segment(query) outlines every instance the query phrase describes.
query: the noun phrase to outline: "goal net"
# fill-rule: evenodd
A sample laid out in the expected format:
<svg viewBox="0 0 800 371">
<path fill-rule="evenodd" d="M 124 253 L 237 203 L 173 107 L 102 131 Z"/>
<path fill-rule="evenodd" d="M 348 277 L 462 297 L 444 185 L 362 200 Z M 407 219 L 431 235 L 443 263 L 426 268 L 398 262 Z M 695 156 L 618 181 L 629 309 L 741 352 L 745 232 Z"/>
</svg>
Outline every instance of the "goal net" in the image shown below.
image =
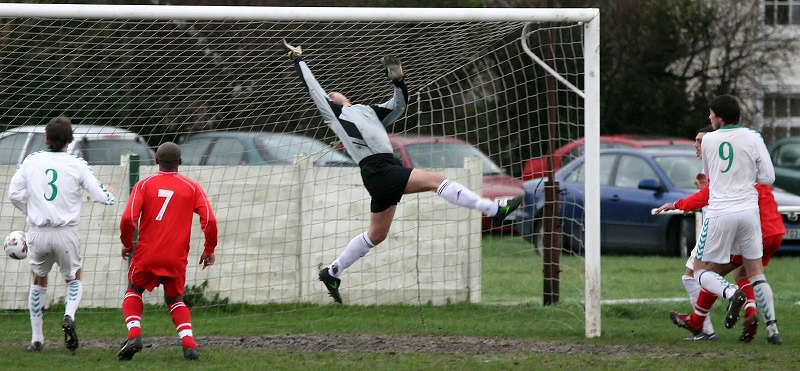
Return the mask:
<svg viewBox="0 0 800 371">
<path fill-rule="evenodd" d="M 405 116 L 389 128 L 396 155 L 410 166 L 438 171 L 487 197 L 509 197 L 523 192 L 523 167 L 529 159 L 548 155 L 555 147 L 585 135 L 587 154 L 598 154 L 598 23 L 596 9 L 428 9 L 207 7 L 1 4 L 0 71 L 2 90 L 0 130 L 43 125 L 52 117 L 66 114 L 75 125 L 92 125 L 118 131 L 79 141 L 74 150 L 88 160 L 105 150 L 120 163 L 93 163 L 97 178 L 116 189 L 118 204 L 109 207 L 84 202 L 80 231 L 82 240 L 84 294 L 81 311 L 119 307 L 127 282 L 127 262 L 121 260 L 118 223 L 133 182 L 159 171 L 148 152 L 130 150 L 128 141 L 100 147 L 100 139 L 119 140 L 123 129 L 140 135 L 152 149 L 170 140 L 183 147 L 182 172 L 205 187 L 219 223 L 217 264 L 202 271 L 197 265 L 204 237 L 195 224 L 187 274 L 187 300 L 195 310 L 243 305 L 278 305 L 274 311 L 324 311 L 330 300 L 316 273 L 335 259 L 353 237 L 367 230 L 370 221 L 369 196 L 361 183 L 359 168 L 347 157 L 314 106 L 284 49 L 282 39 L 302 47 L 305 60 L 325 90 L 342 92 L 356 103 L 384 103 L 391 95 L 391 86 L 379 64 L 381 55 L 394 55 L 402 60 L 411 99 Z M 415 308 L 461 302 L 489 305 L 500 303 L 541 306 L 548 284 L 542 276 L 542 215 L 527 206 L 495 228 L 476 211 L 458 208 L 430 192 L 403 196 L 388 238 L 344 273 L 341 292 L 346 305 L 409 305 Z M 579 253 L 564 252 L 555 262 L 560 288 L 552 310 L 584 321 L 586 336 L 599 336 L 599 207 L 587 207 L 577 237 L 582 239 Z M 26 309 L 30 276 L 26 262 L 3 258 L 0 262 L 4 285 L 0 302 L 5 309 Z M 33 132 L 0 137 L 2 182 L 8 185 L 21 154 L 42 149 Z M 27 229 L 24 216 L 11 205 L 5 192 L 0 209 L 6 232 Z M 586 205 L 599 205 L 596 156 L 588 156 Z M 54 268 L 50 279 L 49 306 L 63 300 L 63 282 Z M 159 289 L 145 295 L 146 304 L 163 305 L 163 293 Z M 222 309 L 217 316 L 244 315 Z M 567 324 L 554 315 L 551 322 Z"/>
</svg>

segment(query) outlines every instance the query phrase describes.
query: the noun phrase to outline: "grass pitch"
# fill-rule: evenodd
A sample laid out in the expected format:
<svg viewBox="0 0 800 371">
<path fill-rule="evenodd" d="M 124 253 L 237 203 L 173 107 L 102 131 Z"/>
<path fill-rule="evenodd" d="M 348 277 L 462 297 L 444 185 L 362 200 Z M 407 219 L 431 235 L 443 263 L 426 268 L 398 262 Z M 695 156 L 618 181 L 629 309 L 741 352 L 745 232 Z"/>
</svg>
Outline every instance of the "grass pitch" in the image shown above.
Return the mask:
<svg viewBox="0 0 800 371">
<path fill-rule="evenodd" d="M 797 348 L 800 326 L 794 319 L 800 315 L 800 282 L 795 277 L 800 257 L 785 255 L 775 257 L 766 272 L 776 297 L 777 315 L 785 344 L 775 347 L 764 342 L 763 325 L 752 344 L 738 343 L 739 328 L 726 330 L 722 324 L 724 305 L 717 304 L 712 311 L 718 338 L 712 341 L 692 342 L 682 340 L 689 333 L 672 325 L 666 313 L 671 309 L 690 311 L 687 301 L 602 305 L 602 337 L 590 339 L 584 338 L 583 313 L 571 290 L 578 290 L 583 277 L 569 273 L 583 268 L 581 258 L 562 257 L 562 291 L 566 300 L 545 308 L 541 304 L 541 259 L 522 240 L 488 237 L 484 240 L 483 301 L 491 304 L 455 304 L 440 306 L 355 306 L 296 304 L 236 305 L 221 309 L 193 309 L 193 322 L 201 352 L 201 361 L 190 364 L 184 360 L 171 322 L 164 307 L 147 308 L 144 320 L 145 343 L 161 343 L 137 354 L 131 362 L 117 362 L 116 355 L 126 333 L 120 309 L 80 309 L 77 320 L 82 346 L 74 357 L 63 346 L 60 328 L 60 308 L 49 308 L 45 320 L 46 349 L 38 354 L 23 351 L 30 337 L 27 311 L 0 311 L 0 367 L 4 369 L 129 369 L 162 370 L 168 368 L 310 370 L 362 367 L 378 370 L 418 369 L 422 370 L 571 369 L 695 369 L 707 367 L 720 370 L 757 369 L 794 369 L 800 364 Z M 680 278 L 685 259 L 676 257 L 603 255 L 602 270 L 602 299 L 685 298 Z"/>
</svg>

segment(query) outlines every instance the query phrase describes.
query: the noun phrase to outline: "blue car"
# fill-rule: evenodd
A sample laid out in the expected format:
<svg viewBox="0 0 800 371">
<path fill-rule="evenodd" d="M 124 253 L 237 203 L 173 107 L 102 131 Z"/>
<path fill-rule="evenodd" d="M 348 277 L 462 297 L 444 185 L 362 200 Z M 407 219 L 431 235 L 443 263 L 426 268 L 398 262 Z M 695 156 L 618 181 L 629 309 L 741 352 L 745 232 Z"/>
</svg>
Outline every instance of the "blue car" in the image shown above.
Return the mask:
<svg viewBox="0 0 800 371">
<path fill-rule="evenodd" d="M 601 151 L 600 160 L 601 196 L 601 248 L 603 252 L 652 253 L 675 255 L 692 251 L 695 239 L 695 215 L 651 215 L 651 210 L 662 205 L 689 196 L 698 190 L 693 184 L 695 175 L 700 171 L 702 166 L 694 151 L 655 149 L 610 149 Z M 559 184 L 559 200 L 557 210 L 562 231 L 561 248 L 575 252 L 583 251 L 584 227 L 584 157 L 572 162 L 555 173 L 554 178 Z M 544 189 L 547 178 L 529 180 L 523 186 L 525 197 L 524 205 L 518 212 L 519 229 L 524 236 L 536 245 L 541 253 L 543 227 Z M 782 250 L 800 246 L 800 223 L 784 215 L 787 232 Z M 776 190 L 775 197 L 780 206 L 800 206 L 800 197 Z"/>
</svg>

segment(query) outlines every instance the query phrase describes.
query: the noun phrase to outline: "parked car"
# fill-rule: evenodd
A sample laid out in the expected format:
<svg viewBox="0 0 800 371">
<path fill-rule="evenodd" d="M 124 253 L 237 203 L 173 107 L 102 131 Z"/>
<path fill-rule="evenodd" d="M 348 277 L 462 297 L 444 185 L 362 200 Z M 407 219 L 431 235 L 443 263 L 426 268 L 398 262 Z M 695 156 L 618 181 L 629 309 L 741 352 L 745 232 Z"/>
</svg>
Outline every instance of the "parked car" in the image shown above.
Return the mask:
<svg viewBox="0 0 800 371">
<path fill-rule="evenodd" d="M 663 136 L 623 135 L 611 135 L 607 136 L 600 136 L 600 149 L 613 148 L 659 148 L 692 149 L 695 141 L 688 139 Z M 553 154 L 554 171 L 558 170 L 562 167 L 579 157 L 583 156 L 585 138 L 579 138 L 556 149 Z M 530 159 L 523 164 L 523 180 L 545 177 L 549 169 L 548 162 L 548 156 L 541 156 Z"/>
<path fill-rule="evenodd" d="M 800 137 L 790 137 L 776 141 L 769 146 L 768 149 L 775 171 L 775 179 L 774 186 L 781 188 L 791 193 L 800 195 Z"/>
<path fill-rule="evenodd" d="M 142 137 L 136 133 L 116 127 L 93 125 L 73 125 L 73 142 L 69 144 L 66 152 L 82 157 L 91 165 L 119 165 L 121 154 L 134 153 L 138 154 L 143 164 L 151 165 L 155 164 L 153 151 Z M 19 164 L 28 154 L 47 149 L 45 142 L 45 125 L 37 125 L 35 126 L 24 126 L 8 130 L 0 134 L 0 164 Z"/>
<path fill-rule="evenodd" d="M 601 248 L 603 252 L 642 252 L 672 254 L 691 251 L 695 240 L 694 215 L 651 215 L 651 210 L 662 205 L 688 196 L 697 191 L 693 183 L 695 174 L 702 168 L 694 150 L 636 149 L 601 149 L 600 159 L 601 203 Z M 583 248 L 584 224 L 584 158 L 580 157 L 554 174 L 560 186 L 558 207 L 563 233 L 562 248 L 578 252 Z M 542 215 L 544 203 L 543 189 L 546 177 L 525 182 L 525 203 L 517 214 L 521 233 L 528 239 L 537 244 L 537 248 L 541 253 Z M 796 216 L 787 215 L 783 217 L 787 230 L 782 250 L 800 249 L 800 222 Z M 800 197 L 776 189 L 774 193 L 778 206 L 800 206 Z"/>
<path fill-rule="evenodd" d="M 324 142 L 305 136 L 287 133 L 259 132 L 237 132 L 217 131 L 190 135 L 181 143 L 183 165 L 217 165 L 221 166 L 244 165 L 285 165 L 292 164 L 295 157 L 303 154 L 310 155 L 315 166 L 354 166 L 358 165 L 348 156 L 336 150 Z"/>
<path fill-rule="evenodd" d="M 403 161 L 405 166 L 417 168 L 460 168 L 464 166 L 464 158 L 475 157 L 481 159 L 483 174 L 483 197 L 493 199 L 505 197 L 510 198 L 522 194 L 522 180 L 507 175 L 504 169 L 499 166 L 479 150 L 466 141 L 452 137 L 423 136 L 411 135 L 390 134 L 389 138 L 394 150 L 395 156 Z M 513 223 L 517 218 L 513 213 L 506 218 L 506 223 L 500 227 L 493 227 L 488 218 L 483 217 L 482 222 L 483 231 L 498 230 L 515 230 Z"/>
</svg>

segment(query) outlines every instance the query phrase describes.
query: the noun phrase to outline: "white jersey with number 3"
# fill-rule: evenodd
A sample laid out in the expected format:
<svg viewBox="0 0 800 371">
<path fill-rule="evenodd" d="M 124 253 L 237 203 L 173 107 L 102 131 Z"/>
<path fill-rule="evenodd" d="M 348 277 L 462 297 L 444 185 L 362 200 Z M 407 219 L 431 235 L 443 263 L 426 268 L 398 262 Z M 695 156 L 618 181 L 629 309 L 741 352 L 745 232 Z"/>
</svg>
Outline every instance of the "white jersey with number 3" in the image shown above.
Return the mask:
<svg viewBox="0 0 800 371">
<path fill-rule="evenodd" d="M 758 194 L 754 184 L 772 184 L 775 178 L 774 169 L 765 144 L 760 134 L 750 129 L 738 126 L 725 126 L 713 132 L 706 133 L 702 141 L 702 158 L 704 173 L 708 175 L 710 196 L 706 216 L 710 217 L 758 207 Z"/>
<path fill-rule="evenodd" d="M 77 225 L 80 219 L 82 190 L 86 189 L 91 196 L 96 202 L 111 205 L 116 201 L 113 196 L 106 188 L 94 175 L 87 162 L 81 158 L 62 151 L 40 151 L 26 157 L 12 178 L 9 191 L 9 197 L 13 204 L 27 215 L 27 221 L 30 226 L 37 227 L 57 227 Z"/>
</svg>

